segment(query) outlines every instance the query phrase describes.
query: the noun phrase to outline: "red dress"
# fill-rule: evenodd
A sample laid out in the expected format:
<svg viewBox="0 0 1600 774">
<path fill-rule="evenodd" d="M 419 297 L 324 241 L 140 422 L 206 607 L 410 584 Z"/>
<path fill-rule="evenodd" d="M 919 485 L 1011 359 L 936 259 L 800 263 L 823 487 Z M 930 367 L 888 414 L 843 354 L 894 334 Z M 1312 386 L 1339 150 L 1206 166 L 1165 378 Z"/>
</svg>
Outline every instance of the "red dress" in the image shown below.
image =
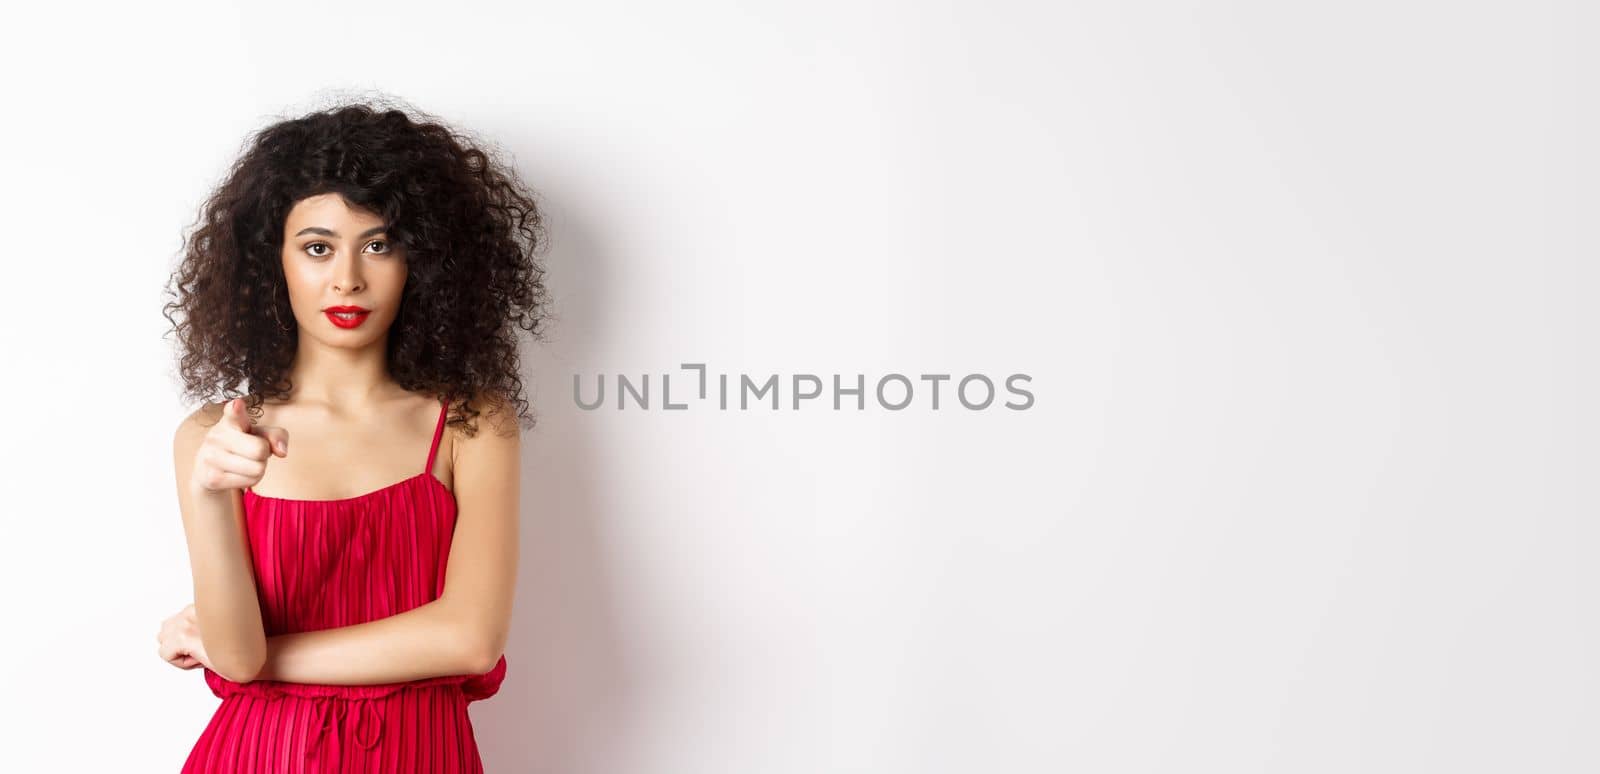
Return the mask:
<svg viewBox="0 0 1600 774">
<path fill-rule="evenodd" d="M 245 519 L 265 632 L 268 636 L 340 627 L 388 617 L 437 599 L 442 592 L 456 514 L 454 494 L 431 473 L 449 407 L 443 402 L 424 470 L 410 478 L 358 496 L 336 500 L 293 500 L 243 493 Z M 183 773 L 308 774 L 315 772 L 482 772 L 482 767 L 466 705 L 496 693 L 505 675 L 504 655 L 489 672 L 379 685 L 319 685 L 272 681 L 232 682 L 205 668 L 205 682 L 222 701 L 189 754 Z"/>
</svg>

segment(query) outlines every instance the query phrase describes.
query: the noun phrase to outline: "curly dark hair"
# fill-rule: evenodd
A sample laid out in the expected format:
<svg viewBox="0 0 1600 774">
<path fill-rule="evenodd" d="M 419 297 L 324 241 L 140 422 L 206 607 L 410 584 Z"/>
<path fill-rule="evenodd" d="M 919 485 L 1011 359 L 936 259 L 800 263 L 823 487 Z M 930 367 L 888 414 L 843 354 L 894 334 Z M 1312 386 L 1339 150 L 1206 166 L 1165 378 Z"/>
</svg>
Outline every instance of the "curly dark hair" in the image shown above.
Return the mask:
<svg viewBox="0 0 1600 774">
<path fill-rule="evenodd" d="M 251 136 L 228 174 L 204 202 L 166 290 L 171 300 L 162 310 L 180 340 L 178 366 L 187 399 L 246 397 L 250 415 L 258 418 L 266 398 L 286 399 L 292 386 L 288 377 L 298 338 L 281 264 L 284 221 L 297 200 L 337 192 L 351 205 L 378 214 L 407 255 L 408 277 L 387 344 L 389 374 L 404 388 L 438 395 L 452 405 L 450 422 L 470 436 L 476 434 L 477 397 L 511 406 L 530 428 L 535 422 L 522 393 L 517 342 L 519 328 L 542 340 L 550 313 L 539 255 L 547 247 L 545 227 L 533 194 L 494 148 L 414 108 L 395 108 L 393 99 L 363 99 L 274 123 Z"/>
</svg>

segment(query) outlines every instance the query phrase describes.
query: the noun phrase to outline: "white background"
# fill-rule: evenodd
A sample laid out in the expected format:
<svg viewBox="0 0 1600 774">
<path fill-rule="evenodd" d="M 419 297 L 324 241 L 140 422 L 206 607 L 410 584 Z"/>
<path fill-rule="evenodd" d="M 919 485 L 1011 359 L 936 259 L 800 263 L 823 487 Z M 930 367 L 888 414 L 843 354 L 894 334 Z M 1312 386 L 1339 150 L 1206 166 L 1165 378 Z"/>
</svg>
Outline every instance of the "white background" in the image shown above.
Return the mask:
<svg viewBox="0 0 1600 774">
<path fill-rule="evenodd" d="M 181 406 L 160 294 L 199 204 L 251 131 L 349 88 L 394 94 L 501 144 L 546 203 L 558 321 L 524 364 L 540 425 L 525 438 L 522 567 L 506 685 L 471 711 L 488 771 L 632 774 L 1082 772 L 1581 772 L 1600 768 L 1596 604 L 1595 119 L 1595 12 L 1575 2 L 723 3 L 193 3 L 19 6 L 0 27 L 4 357 L 3 769 L 176 772 L 218 702 L 195 671 L 176 671 L 155 656 L 156 625 L 192 598 L 169 453 Z M 1034 408 L 864 410 L 577 410 L 572 375 L 669 373 L 686 361 L 729 374 L 1031 374 Z"/>
</svg>

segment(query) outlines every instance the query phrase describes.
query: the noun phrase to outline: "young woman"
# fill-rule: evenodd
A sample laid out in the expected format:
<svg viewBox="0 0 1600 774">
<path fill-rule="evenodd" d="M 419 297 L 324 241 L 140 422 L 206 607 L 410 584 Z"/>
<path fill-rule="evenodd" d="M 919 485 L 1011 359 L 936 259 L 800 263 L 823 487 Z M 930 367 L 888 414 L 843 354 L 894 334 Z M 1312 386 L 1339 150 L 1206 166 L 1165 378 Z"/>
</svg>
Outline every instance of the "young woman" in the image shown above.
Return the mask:
<svg viewBox="0 0 1600 774">
<path fill-rule="evenodd" d="M 518 329 L 541 337 L 547 299 L 537 252 L 545 236 L 533 195 L 502 162 L 435 120 L 414 119 L 401 109 L 352 104 L 277 123 L 259 132 L 207 203 L 172 282 L 167 314 L 179 338 L 185 395 L 203 404 L 177 426 L 173 446 L 177 488 L 193 578 L 195 601 L 160 626 L 159 656 L 181 669 L 203 668 L 206 684 L 222 701 L 187 757 L 183 772 L 469 772 L 482 770 L 466 704 L 495 694 L 503 678 L 518 553 L 520 420 L 532 425 L 519 374 Z M 244 394 L 209 403 L 218 392 Z"/>
</svg>

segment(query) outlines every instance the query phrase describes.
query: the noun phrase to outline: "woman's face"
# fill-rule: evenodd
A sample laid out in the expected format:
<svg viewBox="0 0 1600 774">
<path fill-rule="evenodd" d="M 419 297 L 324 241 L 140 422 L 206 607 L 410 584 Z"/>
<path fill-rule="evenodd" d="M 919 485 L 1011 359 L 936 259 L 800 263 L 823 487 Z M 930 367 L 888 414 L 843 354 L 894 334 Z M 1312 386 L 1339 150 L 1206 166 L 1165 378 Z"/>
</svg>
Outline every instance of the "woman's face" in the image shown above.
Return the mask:
<svg viewBox="0 0 1600 774">
<path fill-rule="evenodd" d="M 397 314 L 408 271 L 402 247 L 387 238 L 382 219 L 368 211 L 352 209 L 340 195 L 331 193 L 304 198 L 295 204 L 286 218 L 282 254 L 282 267 L 293 312 L 302 337 L 308 336 L 329 346 L 358 348 L 382 341 Z M 335 315 L 340 307 L 360 308 L 355 314 Z"/>
</svg>

